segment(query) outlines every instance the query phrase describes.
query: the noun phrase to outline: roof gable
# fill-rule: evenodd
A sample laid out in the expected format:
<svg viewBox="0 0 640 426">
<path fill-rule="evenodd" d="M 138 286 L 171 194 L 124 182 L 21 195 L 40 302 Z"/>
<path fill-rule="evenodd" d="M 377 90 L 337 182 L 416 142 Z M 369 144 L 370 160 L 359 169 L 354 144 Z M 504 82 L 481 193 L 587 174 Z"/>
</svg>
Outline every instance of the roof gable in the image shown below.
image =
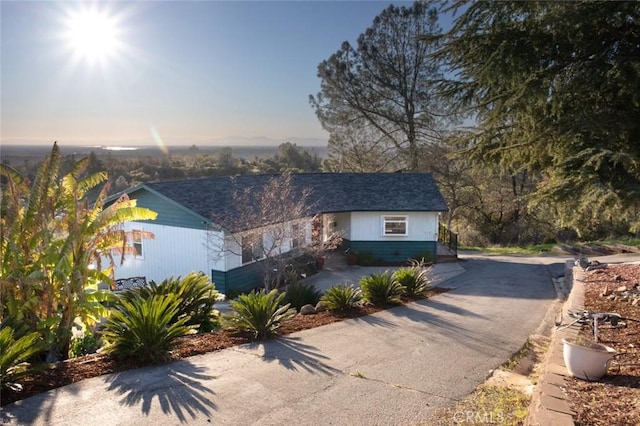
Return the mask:
<svg viewBox="0 0 640 426">
<path fill-rule="evenodd" d="M 198 229 L 207 229 L 211 221 L 210 217 L 203 216 L 194 210 L 174 199 L 159 192 L 145 184 L 143 184 L 127 191 L 126 192 L 129 197 L 137 200 L 137 206 L 147 208 L 159 214 L 155 221 L 143 221 L 156 224 L 182 227 Z M 114 201 L 120 194 L 109 198 L 108 202 Z"/>
</svg>

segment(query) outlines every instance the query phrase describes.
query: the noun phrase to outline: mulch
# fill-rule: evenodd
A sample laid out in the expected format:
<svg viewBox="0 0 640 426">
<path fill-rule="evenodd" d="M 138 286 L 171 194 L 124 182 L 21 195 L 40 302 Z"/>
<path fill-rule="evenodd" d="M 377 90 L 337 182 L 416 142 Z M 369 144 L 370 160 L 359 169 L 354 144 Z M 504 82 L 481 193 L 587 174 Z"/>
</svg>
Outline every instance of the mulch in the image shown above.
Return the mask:
<svg viewBox="0 0 640 426">
<path fill-rule="evenodd" d="M 565 390 L 569 404 L 575 412 L 574 421 L 576 425 L 604 426 L 615 425 L 640 425 L 640 322 L 627 320 L 625 326 L 613 327 L 607 324 L 599 326 L 599 342 L 614 348 L 618 353 L 609 369 L 608 374 L 598 381 L 589 381 L 573 378 L 567 380 L 568 384 Z M 640 265 L 610 265 L 606 268 L 587 272 L 585 283 L 585 309 L 594 312 L 614 312 L 624 317 L 640 320 L 640 302 L 633 302 L 634 296 L 625 300 L 622 292 L 615 291 L 627 287 L 627 294 L 636 292 L 640 295 Z"/>
</svg>

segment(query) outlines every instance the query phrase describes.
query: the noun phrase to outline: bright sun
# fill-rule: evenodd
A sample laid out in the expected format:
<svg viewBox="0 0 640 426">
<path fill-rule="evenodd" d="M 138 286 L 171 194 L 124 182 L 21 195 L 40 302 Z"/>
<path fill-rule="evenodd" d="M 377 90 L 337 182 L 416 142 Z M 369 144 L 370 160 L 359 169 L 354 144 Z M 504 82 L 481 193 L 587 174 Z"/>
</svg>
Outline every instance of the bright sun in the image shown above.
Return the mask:
<svg viewBox="0 0 640 426">
<path fill-rule="evenodd" d="M 116 19 L 110 16 L 104 11 L 100 11 L 96 9 L 88 9 L 73 12 L 69 14 L 66 24 L 66 30 L 64 36 L 68 46 L 80 60 L 86 60 L 91 63 L 96 62 L 104 62 L 117 54 L 121 47 L 121 41 L 118 39 L 119 33 L 118 23 Z"/>
</svg>

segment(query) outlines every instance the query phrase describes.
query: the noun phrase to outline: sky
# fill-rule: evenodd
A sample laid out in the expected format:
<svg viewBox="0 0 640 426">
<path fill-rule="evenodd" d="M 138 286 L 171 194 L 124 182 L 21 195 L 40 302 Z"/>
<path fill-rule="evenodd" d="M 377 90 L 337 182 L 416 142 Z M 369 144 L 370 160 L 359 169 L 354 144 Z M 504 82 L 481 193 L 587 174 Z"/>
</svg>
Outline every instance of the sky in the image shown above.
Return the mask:
<svg viewBox="0 0 640 426">
<path fill-rule="evenodd" d="M 320 90 L 317 65 L 337 51 L 345 40 L 355 44 L 357 37 L 371 25 L 374 18 L 389 5 L 389 1 L 112 1 L 93 2 L 63 1 L 2 1 L 0 5 L 1 29 L 0 85 L 0 144 L 51 144 L 55 140 L 65 144 L 118 146 L 131 145 L 207 145 L 227 141 L 304 138 L 328 140 L 328 133 L 323 130 L 308 99 Z M 393 2 L 397 5 L 411 5 L 405 2 Z"/>
</svg>

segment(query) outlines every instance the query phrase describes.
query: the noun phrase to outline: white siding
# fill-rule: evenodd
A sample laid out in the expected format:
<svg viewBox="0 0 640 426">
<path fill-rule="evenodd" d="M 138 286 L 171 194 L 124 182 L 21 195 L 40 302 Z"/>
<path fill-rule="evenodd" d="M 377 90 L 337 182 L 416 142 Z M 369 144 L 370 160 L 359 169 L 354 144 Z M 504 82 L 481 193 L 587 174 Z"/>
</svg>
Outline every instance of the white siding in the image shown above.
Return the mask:
<svg viewBox="0 0 640 426">
<path fill-rule="evenodd" d="M 351 213 L 351 217 L 350 236 L 345 238 L 355 241 L 433 241 L 437 240 L 438 221 L 438 213 L 434 212 L 399 212 L 387 211 L 385 212 L 355 212 Z M 406 216 L 408 220 L 408 236 L 387 236 L 383 235 L 383 216 Z"/>
<path fill-rule="evenodd" d="M 143 258 L 136 258 L 130 254 L 125 256 L 124 263 L 120 266 L 120 259 L 116 256 L 115 279 L 137 276 L 145 276 L 148 281 L 153 280 L 159 283 L 166 278 L 184 276 L 192 272 L 202 272 L 209 277 L 212 269 L 217 267 L 221 261 L 215 262 L 212 256 L 208 256 L 207 240 L 208 236 L 207 231 L 144 223 L 129 222 L 125 226 L 125 230 L 140 229 L 154 234 L 154 239 L 143 239 Z"/>
<path fill-rule="evenodd" d="M 335 231 L 343 238 L 348 240 L 352 240 L 351 235 L 351 213 L 334 213 L 333 216 L 334 222 L 336 223 L 336 227 Z"/>
</svg>

